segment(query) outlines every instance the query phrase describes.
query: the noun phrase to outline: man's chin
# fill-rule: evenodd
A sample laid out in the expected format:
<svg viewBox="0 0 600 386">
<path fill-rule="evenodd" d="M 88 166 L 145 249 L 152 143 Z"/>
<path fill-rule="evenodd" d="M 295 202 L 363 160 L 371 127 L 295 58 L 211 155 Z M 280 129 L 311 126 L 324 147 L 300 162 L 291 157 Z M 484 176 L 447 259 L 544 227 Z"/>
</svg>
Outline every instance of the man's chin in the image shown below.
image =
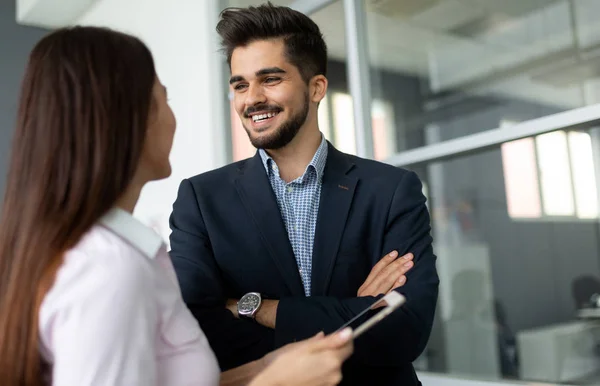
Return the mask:
<svg viewBox="0 0 600 386">
<path fill-rule="evenodd" d="M 263 125 L 257 126 L 255 126 L 251 124 L 248 126 L 244 125 L 246 129 L 246 130 L 250 135 L 261 136 L 266 134 L 264 133 L 277 133 L 281 126 L 281 125 L 276 122 L 267 122 L 269 123 Z"/>
<path fill-rule="evenodd" d="M 270 147 L 264 147 L 269 146 L 274 143 L 277 137 L 276 132 L 269 128 L 264 128 L 259 132 L 255 130 L 248 133 L 250 142 L 254 147 L 259 148 L 266 149 L 270 149 Z"/>
<path fill-rule="evenodd" d="M 245 129 L 253 146 L 259 149 L 272 150 L 277 150 L 283 148 L 289 144 L 298 133 L 300 126 L 297 127 L 296 130 L 290 130 L 290 127 L 283 125 L 279 125 L 275 126 L 270 126 L 263 128 L 262 127 L 259 133 L 256 128 L 251 128 L 251 130 Z"/>
<path fill-rule="evenodd" d="M 260 139 L 256 140 L 251 139 L 250 141 L 253 146 L 257 149 L 272 150 L 277 150 L 282 147 L 280 146 L 274 146 L 276 145 L 272 141 Z"/>
</svg>

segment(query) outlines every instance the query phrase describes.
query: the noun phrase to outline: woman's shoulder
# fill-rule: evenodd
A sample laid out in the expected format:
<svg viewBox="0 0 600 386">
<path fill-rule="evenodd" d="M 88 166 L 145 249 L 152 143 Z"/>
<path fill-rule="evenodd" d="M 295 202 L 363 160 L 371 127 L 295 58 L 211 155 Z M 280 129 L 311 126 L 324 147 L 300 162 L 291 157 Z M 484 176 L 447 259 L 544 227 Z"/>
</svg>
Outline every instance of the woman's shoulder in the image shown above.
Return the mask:
<svg viewBox="0 0 600 386">
<path fill-rule="evenodd" d="M 63 307 L 88 301 L 94 301 L 100 298 L 115 297 L 115 301 L 131 301 L 147 299 L 154 289 L 154 272 L 149 260 L 135 248 L 109 230 L 100 226 L 94 226 L 76 245 L 64 254 L 63 261 L 56 274 L 53 285 L 45 296 L 44 303 L 55 305 L 51 308 Z"/>
</svg>

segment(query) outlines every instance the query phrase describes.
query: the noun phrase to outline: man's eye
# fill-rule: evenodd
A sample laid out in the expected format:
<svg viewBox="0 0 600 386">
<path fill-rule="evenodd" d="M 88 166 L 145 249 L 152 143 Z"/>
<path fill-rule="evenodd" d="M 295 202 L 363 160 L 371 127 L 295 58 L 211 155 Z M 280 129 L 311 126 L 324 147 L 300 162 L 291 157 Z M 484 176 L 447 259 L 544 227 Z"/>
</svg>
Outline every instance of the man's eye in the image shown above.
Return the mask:
<svg viewBox="0 0 600 386">
<path fill-rule="evenodd" d="M 239 84 L 235 86 L 234 89 L 234 90 L 238 90 L 238 91 L 243 89 L 247 86 L 243 84 Z"/>
<path fill-rule="evenodd" d="M 273 77 L 270 77 L 266 78 L 265 82 L 270 83 L 275 82 L 279 80 L 279 78 Z"/>
</svg>

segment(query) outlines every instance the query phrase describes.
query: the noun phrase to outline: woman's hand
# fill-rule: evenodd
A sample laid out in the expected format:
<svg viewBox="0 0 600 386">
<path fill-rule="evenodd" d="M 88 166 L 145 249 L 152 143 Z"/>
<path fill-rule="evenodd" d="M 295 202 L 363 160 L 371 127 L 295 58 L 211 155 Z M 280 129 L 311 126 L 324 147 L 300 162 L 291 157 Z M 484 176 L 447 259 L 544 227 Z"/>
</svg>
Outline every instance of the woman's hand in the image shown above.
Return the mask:
<svg viewBox="0 0 600 386">
<path fill-rule="evenodd" d="M 341 367 L 343 363 L 353 352 L 352 333 L 351 329 L 346 329 L 338 333 L 326 336 L 321 333 L 307 340 L 287 345 L 267 355 L 264 360 L 267 367 L 251 382 L 250 386 L 302 386 L 306 385 L 325 386 L 337 385 L 342 379 Z"/>
</svg>

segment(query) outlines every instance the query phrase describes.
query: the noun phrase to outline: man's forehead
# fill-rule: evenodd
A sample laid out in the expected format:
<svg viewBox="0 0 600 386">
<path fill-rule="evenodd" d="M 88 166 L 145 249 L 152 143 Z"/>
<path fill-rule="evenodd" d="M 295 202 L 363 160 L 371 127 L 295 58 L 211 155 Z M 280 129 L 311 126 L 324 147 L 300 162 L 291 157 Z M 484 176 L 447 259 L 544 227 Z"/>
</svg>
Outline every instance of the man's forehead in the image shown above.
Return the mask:
<svg viewBox="0 0 600 386">
<path fill-rule="evenodd" d="M 268 41 L 256 41 L 244 46 L 236 47 L 232 53 L 231 62 L 231 68 L 232 74 L 238 72 L 243 72 L 254 73 L 262 68 L 275 67 L 283 68 L 289 65 L 283 49 L 283 43 Z"/>
</svg>

